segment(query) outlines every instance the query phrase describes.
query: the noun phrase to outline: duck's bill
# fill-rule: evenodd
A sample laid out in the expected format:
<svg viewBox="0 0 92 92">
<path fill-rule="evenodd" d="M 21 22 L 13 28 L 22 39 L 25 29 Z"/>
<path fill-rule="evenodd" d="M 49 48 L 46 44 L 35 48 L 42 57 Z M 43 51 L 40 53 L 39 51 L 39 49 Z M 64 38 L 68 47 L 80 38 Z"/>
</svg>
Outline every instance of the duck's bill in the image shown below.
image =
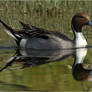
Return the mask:
<svg viewBox="0 0 92 92">
<path fill-rule="evenodd" d="M 88 24 L 88 25 L 92 26 L 92 20 L 90 20 Z"/>
</svg>

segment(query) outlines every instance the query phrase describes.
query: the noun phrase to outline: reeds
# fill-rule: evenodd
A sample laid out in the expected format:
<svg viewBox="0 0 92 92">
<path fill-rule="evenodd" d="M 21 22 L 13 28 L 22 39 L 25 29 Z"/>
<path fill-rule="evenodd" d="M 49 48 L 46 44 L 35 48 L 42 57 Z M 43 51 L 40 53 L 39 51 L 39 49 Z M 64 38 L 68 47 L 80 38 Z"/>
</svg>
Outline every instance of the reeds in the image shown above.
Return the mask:
<svg viewBox="0 0 92 92">
<path fill-rule="evenodd" d="M 66 1 L 58 0 L 33 0 L 29 1 L 0 1 L 0 19 L 4 21 L 12 27 L 17 29 L 21 28 L 21 25 L 19 23 L 20 20 L 26 23 L 28 23 L 35 26 L 43 28 L 49 30 L 54 30 L 59 31 L 68 35 L 69 36 L 74 35 L 72 35 L 71 26 L 71 20 L 73 15 L 78 12 L 83 12 L 87 13 L 91 18 L 92 12 L 91 14 L 92 10 L 91 8 L 92 2 L 92 1 L 68 1 L 64 0 Z M 0 39 L 5 39 L 9 38 L 10 40 L 10 37 L 5 35 L 7 34 L 4 32 L 4 28 L 0 23 L 0 34 L 3 34 L 0 37 Z M 90 33 L 86 31 L 83 33 L 90 35 Z M 84 30 L 89 30 L 89 29 L 85 27 Z"/>
</svg>

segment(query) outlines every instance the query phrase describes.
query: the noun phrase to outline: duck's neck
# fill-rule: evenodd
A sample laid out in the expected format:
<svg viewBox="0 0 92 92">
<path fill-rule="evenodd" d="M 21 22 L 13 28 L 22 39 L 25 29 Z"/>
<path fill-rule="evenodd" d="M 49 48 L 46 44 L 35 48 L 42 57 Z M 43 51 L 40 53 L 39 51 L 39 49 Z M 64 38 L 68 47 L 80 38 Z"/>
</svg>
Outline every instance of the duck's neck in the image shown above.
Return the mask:
<svg viewBox="0 0 92 92">
<path fill-rule="evenodd" d="M 86 47 L 87 46 L 87 42 L 82 32 L 82 28 L 78 28 L 77 30 L 77 27 L 75 31 L 75 29 L 72 24 L 72 28 L 74 36 L 75 47 Z"/>
<path fill-rule="evenodd" d="M 75 47 L 86 47 L 87 46 L 87 42 L 83 34 L 81 33 L 83 32 L 75 32 L 75 36 L 74 39 L 75 43 Z"/>
</svg>

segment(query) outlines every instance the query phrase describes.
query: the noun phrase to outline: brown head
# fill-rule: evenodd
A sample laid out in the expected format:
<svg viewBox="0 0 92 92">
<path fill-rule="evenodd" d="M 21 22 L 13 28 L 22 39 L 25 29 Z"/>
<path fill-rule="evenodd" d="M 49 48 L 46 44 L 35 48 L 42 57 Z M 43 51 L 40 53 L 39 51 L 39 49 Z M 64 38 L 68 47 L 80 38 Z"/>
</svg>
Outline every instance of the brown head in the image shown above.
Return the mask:
<svg viewBox="0 0 92 92">
<path fill-rule="evenodd" d="M 83 13 L 78 13 L 74 15 L 72 19 L 72 26 L 73 30 L 76 30 L 76 32 L 81 32 L 82 31 L 82 27 L 86 25 L 91 25 L 92 27 L 92 22 L 87 14 Z"/>
</svg>

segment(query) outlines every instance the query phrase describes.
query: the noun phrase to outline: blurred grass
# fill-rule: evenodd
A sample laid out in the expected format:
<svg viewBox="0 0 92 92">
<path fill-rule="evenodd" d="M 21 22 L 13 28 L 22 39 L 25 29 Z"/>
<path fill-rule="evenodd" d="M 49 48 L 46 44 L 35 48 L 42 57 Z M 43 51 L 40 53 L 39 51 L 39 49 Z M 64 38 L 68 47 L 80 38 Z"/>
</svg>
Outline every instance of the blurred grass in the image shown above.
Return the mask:
<svg viewBox="0 0 92 92">
<path fill-rule="evenodd" d="M 21 28 L 21 24 L 20 26 L 19 21 L 20 20 L 26 23 L 39 27 L 50 30 L 54 30 L 59 31 L 66 34 L 72 38 L 73 38 L 73 35 L 71 29 L 71 22 L 72 16 L 76 13 L 80 12 L 84 12 L 88 14 L 91 18 L 92 14 L 92 10 L 91 8 L 92 2 L 90 1 L 70 1 L 54 0 L 33 0 L 31 1 L 0 1 L 0 19 L 2 20 L 12 27 L 16 29 Z M 1 24 L 0 27 L 0 34 L 3 34 L 1 35 L 0 35 L 0 39 L 7 40 L 7 38 L 11 39 L 10 38 L 4 31 L 4 28 Z M 88 35 L 85 36 L 89 36 L 92 32 L 88 31 L 89 29 L 92 30 L 88 27 L 85 27 L 84 30 L 85 30 L 84 33 Z M 4 42 L 3 40 L 2 42 Z"/>
</svg>

